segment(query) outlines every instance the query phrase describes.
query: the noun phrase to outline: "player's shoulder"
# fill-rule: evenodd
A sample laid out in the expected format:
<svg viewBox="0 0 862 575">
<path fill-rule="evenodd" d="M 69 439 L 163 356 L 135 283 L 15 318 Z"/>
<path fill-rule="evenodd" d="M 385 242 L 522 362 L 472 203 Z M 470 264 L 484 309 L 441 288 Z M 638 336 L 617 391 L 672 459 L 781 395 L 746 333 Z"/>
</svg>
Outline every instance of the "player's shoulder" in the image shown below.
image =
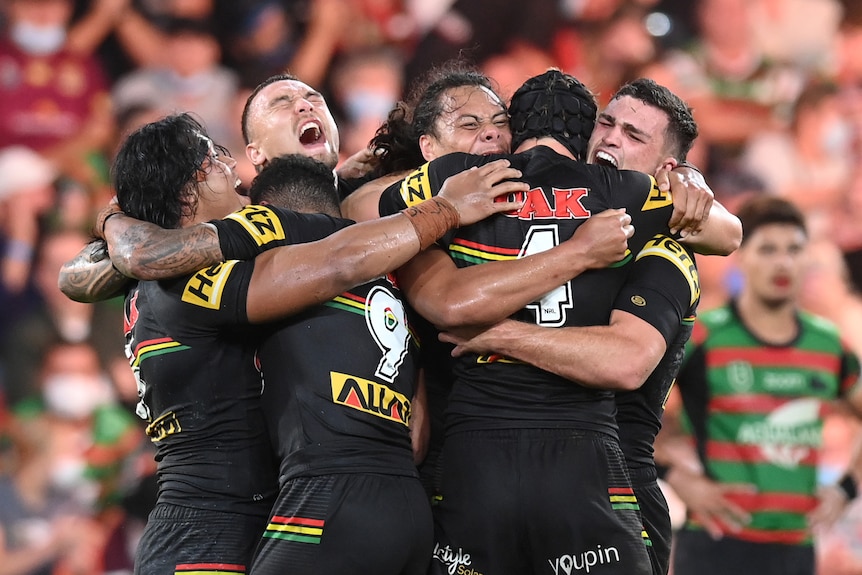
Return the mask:
<svg viewBox="0 0 862 575">
<path fill-rule="evenodd" d="M 440 190 L 446 178 L 470 168 L 483 165 L 498 158 L 507 157 L 502 155 L 482 156 L 458 152 L 454 152 L 440 157 L 424 164 L 410 173 L 402 180 L 391 185 L 383 192 L 380 202 L 381 214 L 393 213 L 393 205 L 400 209 L 411 206 L 435 196 Z"/>
</svg>

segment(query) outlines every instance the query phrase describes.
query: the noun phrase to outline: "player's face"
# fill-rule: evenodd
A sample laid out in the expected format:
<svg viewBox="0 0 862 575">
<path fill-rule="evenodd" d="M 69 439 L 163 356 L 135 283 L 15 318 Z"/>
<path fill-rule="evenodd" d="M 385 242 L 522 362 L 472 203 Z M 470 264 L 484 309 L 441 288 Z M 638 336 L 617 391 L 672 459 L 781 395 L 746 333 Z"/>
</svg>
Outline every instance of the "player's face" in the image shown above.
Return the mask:
<svg viewBox="0 0 862 575">
<path fill-rule="evenodd" d="M 247 198 L 236 191 L 241 182 L 235 170 L 237 163 L 235 159 L 230 156 L 225 148 L 214 145 L 211 139 L 201 134 L 197 136 L 204 142 L 208 150 L 207 156 L 203 161 L 202 167 L 206 175 L 206 179 L 202 184 L 202 193 L 209 193 L 209 201 L 223 208 L 225 215 L 240 208 L 247 203 Z"/>
<path fill-rule="evenodd" d="M 315 159 L 334 169 L 338 161 L 339 135 L 335 122 L 322 95 L 298 80 L 284 80 L 268 85 L 257 94 L 250 108 L 248 118 L 250 142 L 246 148 L 246 154 L 255 166 L 262 167 L 269 159 L 288 154 L 301 154 Z"/>
<path fill-rule="evenodd" d="M 737 252 L 740 269 L 745 275 L 745 290 L 762 302 L 770 306 L 780 306 L 794 301 L 802 280 L 806 239 L 804 232 L 798 226 L 777 223 L 760 226 Z"/>
<path fill-rule="evenodd" d="M 588 145 L 588 163 L 609 165 L 621 169 L 638 170 L 652 175 L 669 159 L 665 149 L 666 141 L 665 137 L 668 121 L 666 113 L 659 109 L 631 96 L 624 96 L 611 101 L 606 108 L 598 117 Z"/>
<path fill-rule="evenodd" d="M 483 87 L 471 86 L 452 88 L 442 95 L 443 112 L 435 122 L 436 136 L 428 134 L 420 136 L 420 144 L 424 157 L 428 161 L 452 152 L 459 152 L 483 155 L 498 153 L 508 153 L 511 145 L 511 135 L 508 116 L 499 98 L 491 91 Z"/>
</svg>

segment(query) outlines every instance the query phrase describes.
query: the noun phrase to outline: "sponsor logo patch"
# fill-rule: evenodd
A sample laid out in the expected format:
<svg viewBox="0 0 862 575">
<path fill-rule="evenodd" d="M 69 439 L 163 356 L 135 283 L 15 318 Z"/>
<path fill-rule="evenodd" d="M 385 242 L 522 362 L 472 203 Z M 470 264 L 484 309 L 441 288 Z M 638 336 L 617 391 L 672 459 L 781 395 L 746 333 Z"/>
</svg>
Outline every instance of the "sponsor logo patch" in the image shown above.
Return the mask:
<svg viewBox="0 0 862 575">
<path fill-rule="evenodd" d="M 346 374 L 330 371 L 332 396 L 334 402 L 363 412 L 408 426 L 411 412 L 411 402 L 407 397 L 381 384 Z"/>
<path fill-rule="evenodd" d="M 256 242 L 259 247 L 273 241 L 285 239 L 285 233 L 279 217 L 270 209 L 265 206 L 255 205 L 250 205 L 223 218 L 235 221 L 242 225 L 252 239 Z"/>
<path fill-rule="evenodd" d="M 224 287 L 233 267 L 239 262 L 231 260 L 200 271 L 190 278 L 183 291 L 182 302 L 210 309 L 219 309 L 221 304 L 221 298 L 223 294 Z"/>
</svg>

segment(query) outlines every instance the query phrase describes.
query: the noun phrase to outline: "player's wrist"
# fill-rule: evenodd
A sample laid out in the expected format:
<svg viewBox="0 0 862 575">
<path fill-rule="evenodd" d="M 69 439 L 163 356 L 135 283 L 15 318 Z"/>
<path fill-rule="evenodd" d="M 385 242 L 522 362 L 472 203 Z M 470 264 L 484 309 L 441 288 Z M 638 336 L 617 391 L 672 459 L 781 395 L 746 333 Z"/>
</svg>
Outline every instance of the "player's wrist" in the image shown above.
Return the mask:
<svg viewBox="0 0 862 575">
<path fill-rule="evenodd" d="M 111 202 L 105 207 L 101 209 L 97 215 L 93 232 L 96 237 L 100 239 L 105 239 L 105 227 L 108 220 L 112 217 L 118 215 L 125 215 L 117 203 Z"/>
<path fill-rule="evenodd" d="M 703 174 L 701 170 L 697 166 L 686 160 L 683 160 L 676 165 L 672 170 L 683 169 L 688 169 L 698 173 L 702 176 Z"/>
<path fill-rule="evenodd" d="M 401 211 L 408 219 L 413 226 L 420 243 L 420 250 L 424 250 L 432 245 L 448 231 L 460 225 L 460 216 L 454 205 L 444 198 L 437 196 L 424 201 Z"/>
</svg>

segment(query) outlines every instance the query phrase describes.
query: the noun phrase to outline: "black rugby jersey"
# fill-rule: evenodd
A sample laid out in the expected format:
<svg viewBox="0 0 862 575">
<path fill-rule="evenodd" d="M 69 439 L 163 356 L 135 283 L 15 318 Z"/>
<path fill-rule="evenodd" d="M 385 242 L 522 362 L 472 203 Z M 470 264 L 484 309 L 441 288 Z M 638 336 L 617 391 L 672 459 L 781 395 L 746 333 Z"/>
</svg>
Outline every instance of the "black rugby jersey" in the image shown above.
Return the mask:
<svg viewBox="0 0 862 575">
<path fill-rule="evenodd" d="M 159 501 L 187 506 L 268 515 L 276 490 L 277 466 L 260 409 L 261 380 L 254 361 L 258 329 L 247 325 L 245 298 L 254 263 L 231 260 L 182 278 L 158 282 L 140 282 L 127 295 L 125 305 L 126 350 L 138 382 L 140 398 L 136 413 L 147 421 L 147 434 L 157 447 Z M 220 242 L 226 254 L 248 257 L 275 246 L 318 240 L 351 223 L 327 216 L 302 214 L 265 206 L 252 205 L 213 223 L 219 231 Z"/>
<path fill-rule="evenodd" d="M 417 476 L 408 428 L 416 374 L 414 339 L 410 331 L 401 297 L 392 277 L 388 276 L 351 289 L 329 301 L 272 326 L 259 349 L 259 359 L 265 385 L 263 397 L 264 412 L 281 462 L 280 482 L 296 477 L 346 472 L 353 473 L 365 472 Z"/>
<path fill-rule="evenodd" d="M 299 476 L 349 472 L 369 472 L 417 476 L 408 429 L 415 381 L 415 339 L 410 331 L 400 293 L 391 275 L 356 287 L 322 304 L 265 327 L 257 358 L 264 383 L 263 408 L 272 442 L 280 460 L 280 482 Z M 233 253 L 259 252 L 277 245 L 317 240 L 353 223 L 349 220 L 297 213 L 266 206 L 249 206 L 216 223 L 222 246 L 229 245 Z"/>
<path fill-rule="evenodd" d="M 666 351 L 656 368 L 638 390 L 617 393 L 617 419 L 620 441 L 629 469 L 653 466 L 653 444 L 660 429 L 665 402 L 681 365 L 687 340 L 691 335 L 700 294 L 700 287 L 694 255 L 688 248 L 666 236 L 658 235 L 647 243 L 638 255 L 625 285 L 619 294 L 614 307 L 632 314 L 651 324 L 663 335 L 667 344 Z"/>
<path fill-rule="evenodd" d="M 152 281 L 140 282 L 127 295 L 125 303 L 126 350 L 138 383 L 140 400 L 136 413 L 147 421 L 146 433 L 156 446 L 159 483 L 159 502 L 206 509 L 214 509 L 247 514 L 267 514 L 276 494 L 276 464 L 268 439 L 260 405 L 261 381 L 254 364 L 254 338 L 245 324 L 245 297 L 253 263 L 229 261 L 179 279 L 159 282 Z"/>
<path fill-rule="evenodd" d="M 673 209 L 670 195 L 659 191 L 653 178 L 646 174 L 578 163 L 542 145 L 523 153 L 503 156 L 476 156 L 458 153 L 446 155 L 423 166 L 384 192 L 380 204 L 382 214 L 388 214 L 436 194 L 447 177 L 463 170 L 504 157 L 522 172 L 522 180 L 532 185 L 522 208 L 516 213 L 498 214 L 478 223 L 452 231 L 439 241 L 460 268 L 489 261 L 513 259 L 546 250 L 569 238 L 588 217 L 610 208 L 626 207 L 636 231 L 628 246 L 635 254 L 655 234 L 668 232 L 667 224 Z M 535 367 L 501 357 L 468 355 L 455 360 L 455 385 L 450 395 L 447 416 L 447 430 L 533 427 L 583 428 L 615 433 L 613 392 L 586 388 Z M 613 267 L 586 272 L 515 314 L 515 319 L 549 327 L 579 326 L 607 324 L 616 296 L 625 281 L 632 254 Z"/>
</svg>

